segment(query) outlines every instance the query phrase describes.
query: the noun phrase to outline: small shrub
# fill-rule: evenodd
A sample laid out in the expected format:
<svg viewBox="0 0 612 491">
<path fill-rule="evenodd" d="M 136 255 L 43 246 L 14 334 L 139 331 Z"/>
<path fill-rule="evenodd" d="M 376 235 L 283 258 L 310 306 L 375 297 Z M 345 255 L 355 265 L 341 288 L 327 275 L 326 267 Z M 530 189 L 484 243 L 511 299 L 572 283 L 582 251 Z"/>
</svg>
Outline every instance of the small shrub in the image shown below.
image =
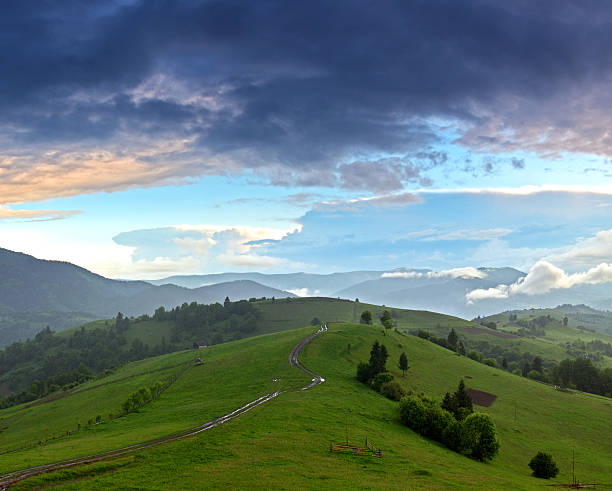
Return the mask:
<svg viewBox="0 0 612 491">
<path fill-rule="evenodd" d="M 443 409 L 437 404 L 434 401 L 434 404 L 425 406 L 423 426 L 420 431 L 420 433 L 427 437 L 431 438 L 437 441 L 443 441 L 443 434 L 446 428 L 455 421 L 455 420 L 451 413 Z"/>
<path fill-rule="evenodd" d="M 419 429 L 423 426 L 425 407 L 423 403 L 419 397 L 414 395 L 409 395 L 404 397 L 400 401 L 400 419 L 404 425 L 420 433 Z"/>
<path fill-rule="evenodd" d="M 419 329 L 417 334 L 418 336 L 419 337 L 423 339 L 428 339 L 430 338 L 430 334 L 427 330 Z"/>
<path fill-rule="evenodd" d="M 365 362 L 361 362 L 358 364 L 357 371 L 357 378 L 360 382 L 365 383 L 367 383 L 371 377 L 371 375 L 372 371 L 369 363 Z"/>
<path fill-rule="evenodd" d="M 392 374 L 388 372 L 383 372 L 378 374 L 372 379 L 371 383 L 371 387 L 378 392 L 382 391 L 381 390 L 381 386 L 386 383 L 391 382 L 394 378 Z"/>
<path fill-rule="evenodd" d="M 467 445 L 467 441 L 463 424 L 461 421 L 452 421 L 445 429 L 442 436 L 442 442 L 450 449 L 456 452 L 461 453 L 465 452 L 468 449 Z"/>
<path fill-rule="evenodd" d="M 387 382 L 382 385 L 380 389 L 380 393 L 384 396 L 391 400 L 398 401 L 407 394 L 399 383 L 395 381 L 390 381 L 392 382 Z"/>
<path fill-rule="evenodd" d="M 540 381 L 545 381 L 546 379 L 545 375 L 541 372 L 537 370 L 530 370 L 527 375 L 528 378 L 533 380 Z"/>
<path fill-rule="evenodd" d="M 475 350 L 471 350 L 471 351 L 467 353 L 467 357 L 471 359 L 479 362 L 482 361 L 482 354 Z"/>
<path fill-rule="evenodd" d="M 484 364 L 494 368 L 497 367 L 497 361 L 493 358 L 487 358 L 483 360 L 483 362 Z"/>
<path fill-rule="evenodd" d="M 532 470 L 535 477 L 547 479 L 555 477 L 558 473 L 559 470 L 551 455 L 540 451 L 531 460 L 528 465 Z"/>
</svg>

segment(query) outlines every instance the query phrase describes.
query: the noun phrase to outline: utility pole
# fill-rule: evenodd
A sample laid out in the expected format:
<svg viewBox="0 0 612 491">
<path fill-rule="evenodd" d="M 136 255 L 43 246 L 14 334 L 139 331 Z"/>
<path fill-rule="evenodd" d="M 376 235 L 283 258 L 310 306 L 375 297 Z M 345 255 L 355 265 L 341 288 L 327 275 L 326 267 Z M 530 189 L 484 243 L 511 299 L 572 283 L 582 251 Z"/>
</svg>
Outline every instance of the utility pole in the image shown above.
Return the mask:
<svg viewBox="0 0 612 491">
<path fill-rule="evenodd" d="M 348 414 L 345 414 L 345 432 L 346 444 L 348 447 Z"/>
<path fill-rule="evenodd" d="M 572 480 L 573 478 L 572 483 L 574 485 L 576 484 L 575 473 L 575 451 L 573 447 L 572 452 Z"/>
</svg>

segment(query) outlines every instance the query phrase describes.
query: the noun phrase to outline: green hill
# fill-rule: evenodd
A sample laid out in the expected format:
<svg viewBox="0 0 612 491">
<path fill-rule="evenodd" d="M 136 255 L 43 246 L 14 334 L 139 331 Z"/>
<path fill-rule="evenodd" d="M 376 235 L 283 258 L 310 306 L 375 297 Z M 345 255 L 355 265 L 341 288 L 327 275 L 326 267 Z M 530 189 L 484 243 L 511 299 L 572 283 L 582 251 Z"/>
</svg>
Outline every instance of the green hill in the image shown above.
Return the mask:
<svg viewBox="0 0 612 491">
<path fill-rule="evenodd" d="M 589 313 L 581 311 L 580 306 L 576 306 L 576 312 L 567 311 L 571 306 L 562 306 L 555 309 L 531 309 L 505 312 L 480 319 L 483 324 L 494 322 L 498 332 L 514 335 L 520 335 L 522 339 L 541 346 L 542 354 L 552 359 L 572 358 L 586 356 L 602 367 L 612 367 L 612 335 L 607 331 L 606 322 L 612 323 L 612 317 L 608 317 L 607 313 L 589 309 Z M 589 327 L 585 326 L 585 315 L 591 320 Z"/>
<path fill-rule="evenodd" d="M 16 490 L 62 483 L 66 489 L 105 489 L 119 487 L 145 489 L 259 488 L 316 489 L 362 488 L 493 489 L 531 489 L 546 484 L 530 476 L 527 461 L 540 450 L 551 452 L 562 470 L 554 482 L 571 482 L 571 449 L 575 448 L 577 475 L 580 480 L 600 483 L 600 490 L 610 486 L 612 451 L 609 423 L 612 412 L 612 400 L 586 394 L 569 393 L 477 363 L 418 337 L 389 332 L 383 336 L 380 328 L 353 324 L 334 324 L 306 347 L 300 361 L 327 381 L 309 391 L 289 391 L 237 419 L 194 437 L 152 448 L 108 462 L 85 465 L 24 480 Z M 126 365 L 108 377 L 85 384 L 65 397 L 28 407 L 24 405 L 0 411 L 0 452 L 34 444 L 30 447 L 0 455 L 0 472 L 102 451 L 168 434 L 216 418 L 266 393 L 283 388 L 300 387 L 309 379 L 286 362 L 290 349 L 314 328 L 302 328 L 213 346 L 200 350 L 174 353 Z M 479 463 L 421 437 L 399 423 L 398 406 L 354 379 L 357 362 L 367 360 L 372 343 L 377 339 L 387 346 L 390 356 L 387 366 L 404 386 L 438 398 L 464 378 L 469 387 L 495 394 L 497 398 L 491 407 L 477 409 L 493 416 L 501 439 L 500 455 L 488 464 Z M 135 412 L 109 422 L 107 415 L 138 386 L 171 375 L 199 354 L 204 363 L 190 366 L 158 399 Z M 366 439 L 382 451 L 383 459 L 331 454 L 328 445 L 344 441 L 347 421 L 349 440 L 361 446 Z M 405 378 L 396 367 L 400 352 L 407 352 L 410 368 Z M 69 436 L 38 445 L 37 441 L 76 429 L 79 422 L 83 428 Z M 100 413 L 104 422 L 85 428 L 86 421 Z"/>
<path fill-rule="evenodd" d="M 212 305 L 186 304 L 168 311 L 161 309 L 154 316 L 99 320 L 52 335 L 48 332 L 43 332 L 27 343 L 18 343 L 0 352 L 0 395 L 20 394 L 17 402 L 30 401 L 49 392 L 52 384 L 56 389 L 82 379 L 79 369 L 81 363 L 95 374 L 126 362 L 192 347 L 194 343 L 207 346 L 263 334 L 297 328 L 313 323 L 328 322 L 357 322 L 363 310 L 371 310 L 375 325 L 385 307 L 338 299 L 314 297 L 243 301 Z M 555 326 L 547 325 L 547 337 L 539 338 L 531 334 L 522 336 L 497 330 L 455 317 L 423 311 L 417 311 L 389 308 L 396 329 L 406 332 L 415 333 L 420 330 L 445 339 L 451 329 L 455 329 L 468 352 L 476 350 L 485 358 L 494 358 L 499 367 L 506 358 L 509 372 L 538 357 L 543 359 L 545 369 L 549 370 L 557 363 L 564 359 L 582 355 L 584 351 L 566 348 L 566 338 L 551 338 Z M 592 350 L 594 363 L 604 368 L 612 366 L 612 358 L 609 353 Z M 604 339 L 605 335 L 563 327 L 567 337 L 571 332 L 575 339 L 584 333 L 583 340 Z M 41 382 L 37 387 L 30 387 L 37 380 Z"/>
</svg>

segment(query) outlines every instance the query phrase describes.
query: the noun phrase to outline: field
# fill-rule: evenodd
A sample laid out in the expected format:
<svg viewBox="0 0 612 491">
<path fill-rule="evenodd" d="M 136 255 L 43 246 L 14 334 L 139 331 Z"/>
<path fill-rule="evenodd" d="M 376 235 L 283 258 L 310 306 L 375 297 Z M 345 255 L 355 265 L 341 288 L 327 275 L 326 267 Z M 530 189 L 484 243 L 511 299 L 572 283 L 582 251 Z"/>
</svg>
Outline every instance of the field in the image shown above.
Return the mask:
<svg viewBox="0 0 612 491">
<path fill-rule="evenodd" d="M 612 415 L 612 400 L 586 394 L 570 394 L 472 361 L 419 338 L 390 332 L 383 336 L 381 328 L 349 324 L 332 324 L 328 332 L 313 340 L 300 358 L 303 364 L 326 379 L 324 384 L 307 391 L 287 392 L 263 406 L 224 425 L 188 439 L 156 447 L 114 461 L 77 467 L 22 481 L 17 490 L 63 483 L 66 489 L 106 489 L 116 487 L 147 489 L 195 489 L 224 487 L 302 489 L 376 488 L 481 489 L 531 489 L 546 484 L 530 476 L 527 461 L 539 450 L 551 452 L 562 470 L 555 482 L 571 482 L 571 449 L 576 451 L 577 476 L 581 481 L 599 482 L 599 489 L 610 489 L 612 470 L 612 436 L 609 425 Z M 83 431 L 65 441 L 54 442 L 35 449 L 0 456 L 0 472 L 116 447 L 198 424 L 237 407 L 277 387 L 298 387 L 306 378 L 286 361 L 290 348 L 313 329 L 306 328 L 219 345 L 202 350 L 203 365 L 191 367 L 164 395 L 136 413 Z M 440 398 L 446 391 L 455 389 L 460 378 L 464 376 L 468 387 L 497 395 L 492 406 L 478 409 L 492 415 L 500 433 L 501 451 L 491 464 L 483 464 L 454 453 L 436 443 L 420 437 L 399 423 L 397 405 L 354 380 L 356 363 L 369 357 L 369 349 L 376 338 L 388 347 L 390 354 L 388 366 L 404 386 Z M 22 407 L 0 411 L 0 424 L 7 427 L 0 435 L 2 448 L 17 444 L 15 437 L 32 425 L 31 434 L 42 434 L 47 431 L 39 417 L 56 418 L 68 426 L 77 418 L 78 406 L 88 400 L 98 413 L 115 409 L 116 403 L 103 399 L 104 387 L 115 385 L 115 390 L 127 395 L 133 388 L 124 387 L 127 375 L 156 378 L 145 373 L 166 367 L 168 373 L 195 356 L 195 352 L 181 352 L 132 364 L 66 398 L 26 409 Z M 344 442 L 347 422 L 349 442 L 362 446 L 366 439 L 382 451 L 383 459 L 331 454 L 329 444 Z M 407 353 L 410 368 L 405 378 L 396 367 L 401 350 Z M 15 419 L 20 411 L 32 412 L 29 421 Z M 95 388 L 96 383 L 115 382 Z"/>
</svg>

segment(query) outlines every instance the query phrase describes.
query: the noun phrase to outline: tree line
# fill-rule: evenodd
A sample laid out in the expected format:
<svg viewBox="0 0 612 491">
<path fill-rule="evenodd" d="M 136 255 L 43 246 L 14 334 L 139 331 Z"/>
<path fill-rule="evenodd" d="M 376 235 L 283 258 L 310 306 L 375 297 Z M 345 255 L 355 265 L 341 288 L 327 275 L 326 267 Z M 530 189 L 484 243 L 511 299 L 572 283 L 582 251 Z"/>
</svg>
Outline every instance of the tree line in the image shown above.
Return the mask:
<svg viewBox="0 0 612 491">
<path fill-rule="evenodd" d="M 158 308 L 152 317 L 145 315 L 133 319 L 120 312 L 112 319 L 105 322 L 105 326 L 88 329 L 83 326 L 68 335 L 58 335 L 48 326 L 27 341 L 14 343 L 0 351 L 0 382 L 12 392 L 0 400 L 0 408 L 32 401 L 59 390 L 67 390 L 92 378 L 103 376 L 122 364 L 191 347 L 194 342 L 210 345 L 251 335 L 256 330 L 261 314 L 250 301 L 231 302 L 228 297 L 223 304 L 202 305 L 195 302 L 167 310 L 163 307 Z M 164 336 L 159 343 L 153 346 L 137 335 L 128 342 L 128 335 L 138 324 L 152 320 L 173 323 L 169 341 Z"/>
</svg>

